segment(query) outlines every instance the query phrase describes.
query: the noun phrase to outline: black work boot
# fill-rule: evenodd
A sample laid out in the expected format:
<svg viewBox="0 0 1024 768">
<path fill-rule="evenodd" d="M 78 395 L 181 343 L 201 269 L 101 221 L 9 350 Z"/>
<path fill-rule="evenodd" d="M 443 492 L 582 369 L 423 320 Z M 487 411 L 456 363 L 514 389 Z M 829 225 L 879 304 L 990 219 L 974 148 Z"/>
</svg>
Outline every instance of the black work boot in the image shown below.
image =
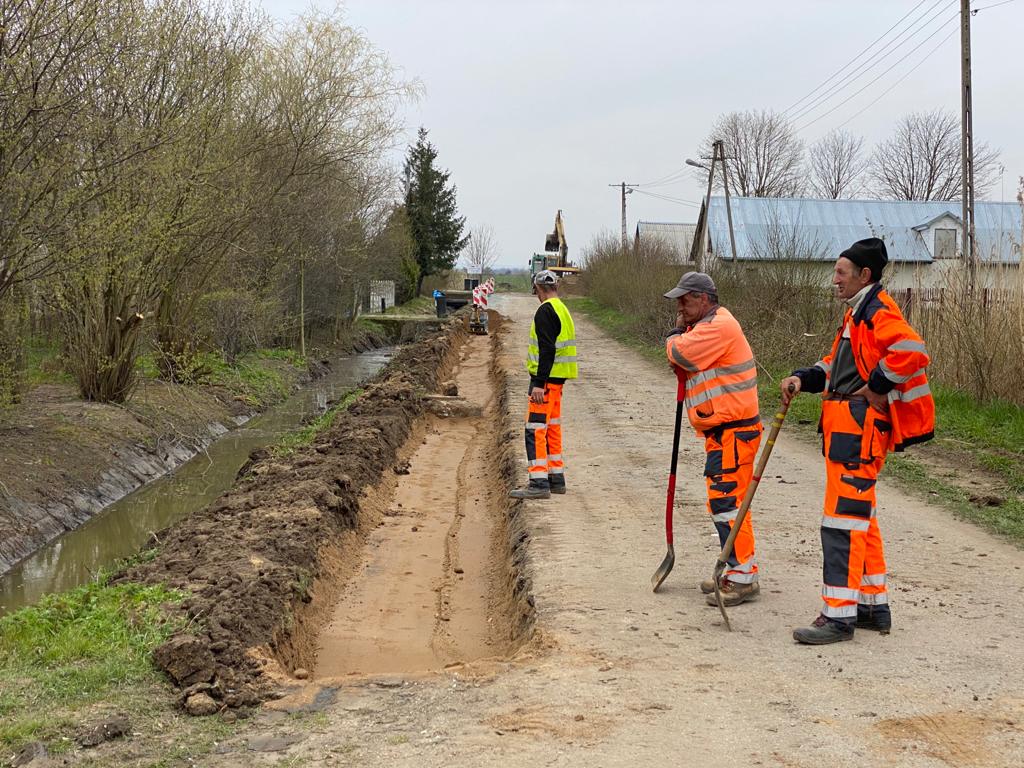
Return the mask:
<svg viewBox="0 0 1024 768">
<path fill-rule="evenodd" d="M 852 639 L 854 634 L 854 626 L 828 618 L 820 614 L 814 621 L 810 627 L 793 630 L 793 637 L 798 643 L 816 645 L 829 644 Z"/>
<path fill-rule="evenodd" d="M 546 499 L 550 498 L 551 492 L 550 487 L 546 484 L 542 485 L 531 481 L 526 487 L 509 491 L 509 497 L 516 499 Z"/>
<path fill-rule="evenodd" d="M 858 605 L 857 619 L 854 626 L 857 628 L 877 631 L 881 634 L 889 634 L 891 630 L 891 613 L 888 605 Z"/>
<path fill-rule="evenodd" d="M 563 479 L 561 482 L 551 481 L 550 484 L 550 494 L 566 494 L 566 485 Z"/>
</svg>

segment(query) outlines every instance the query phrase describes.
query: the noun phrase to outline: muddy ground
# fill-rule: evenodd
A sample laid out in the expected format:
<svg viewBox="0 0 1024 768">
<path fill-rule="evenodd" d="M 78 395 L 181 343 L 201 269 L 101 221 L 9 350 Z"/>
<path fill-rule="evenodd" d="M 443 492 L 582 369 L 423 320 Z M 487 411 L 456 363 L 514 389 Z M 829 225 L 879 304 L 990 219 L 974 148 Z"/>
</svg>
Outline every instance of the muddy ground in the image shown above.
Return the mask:
<svg viewBox="0 0 1024 768">
<path fill-rule="evenodd" d="M 225 387 L 212 385 L 184 386 L 143 378 L 130 399 L 122 406 L 82 401 L 72 383 L 43 384 L 27 392 L 19 404 L 0 410 L 0 573 L 64 532 L 76 528 L 98 512 L 144 484 L 176 468 L 233 427 L 259 410 Z M 315 361 L 304 371 L 285 360 L 266 360 L 263 365 L 279 374 L 287 389 L 307 382 L 323 371 L 323 363 Z M 378 334 L 361 334 L 350 342 L 353 350 L 375 348 L 387 342 Z"/>
</svg>

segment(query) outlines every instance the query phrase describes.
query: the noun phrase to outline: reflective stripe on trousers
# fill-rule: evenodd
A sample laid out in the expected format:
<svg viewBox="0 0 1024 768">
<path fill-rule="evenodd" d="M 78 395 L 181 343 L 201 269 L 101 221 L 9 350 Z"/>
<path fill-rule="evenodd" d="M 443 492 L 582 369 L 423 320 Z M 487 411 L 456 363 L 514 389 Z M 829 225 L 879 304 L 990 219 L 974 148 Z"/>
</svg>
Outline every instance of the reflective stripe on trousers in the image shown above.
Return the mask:
<svg viewBox="0 0 1024 768">
<path fill-rule="evenodd" d="M 543 403 L 536 403 L 529 399 L 525 428 L 525 439 L 530 485 L 547 487 L 553 484 L 564 484 L 564 465 L 562 457 L 562 438 L 561 413 L 562 385 L 549 383 L 544 386 L 545 395 Z"/>
<path fill-rule="evenodd" d="M 738 513 L 738 507 L 752 479 L 754 458 L 761 438 L 761 424 L 722 430 L 705 436 L 706 463 L 704 472 L 707 486 L 707 507 L 723 545 L 733 526 Z M 738 583 L 751 583 L 759 580 L 755 551 L 755 541 L 751 516 L 749 512 L 734 542 L 734 549 L 729 559 L 725 575 L 731 581 Z"/>
<path fill-rule="evenodd" d="M 876 513 L 876 481 L 883 467 L 891 436 L 891 426 L 883 415 L 859 400 L 825 400 L 822 405 L 822 423 L 826 469 L 826 490 L 821 529 L 823 558 L 822 615 L 851 623 L 857 617 L 857 605 L 879 605 L 887 603 L 884 550 Z"/>
</svg>

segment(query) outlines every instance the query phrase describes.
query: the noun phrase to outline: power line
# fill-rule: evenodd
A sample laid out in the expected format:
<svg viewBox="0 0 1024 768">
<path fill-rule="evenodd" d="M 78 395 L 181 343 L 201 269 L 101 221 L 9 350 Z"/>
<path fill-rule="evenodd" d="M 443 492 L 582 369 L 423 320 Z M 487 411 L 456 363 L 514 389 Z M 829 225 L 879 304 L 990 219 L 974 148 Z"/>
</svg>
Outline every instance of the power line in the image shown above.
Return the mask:
<svg viewBox="0 0 1024 768">
<path fill-rule="evenodd" d="M 870 58 L 808 105 L 787 117 L 794 122 L 799 121 L 855 83 L 898 51 L 899 47 L 910 42 L 942 15 L 943 8 L 922 23 L 922 19 L 932 13 L 935 8 L 943 4 L 952 5 L 951 0 L 938 0 L 909 26 Z"/>
<path fill-rule="evenodd" d="M 971 11 L 971 15 L 974 16 L 978 14 L 981 11 L 997 7 L 1008 4 L 1016 0 L 1003 0 L 1003 2 L 1000 2 L 978 8 L 976 8 Z"/>
<path fill-rule="evenodd" d="M 684 166 L 654 181 L 636 185 L 635 186 L 649 187 L 650 186 L 658 186 L 664 183 L 668 183 L 666 181 L 679 176 L 686 171 L 686 166 Z"/>
<path fill-rule="evenodd" d="M 678 172 L 674 175 L 656 183 L 638 185 L 645 188 L 656 188 L 676 184 L 685 179 L 689 174 L 688 170 L 684 169 Z"/>
<path fill-rule="evenodd" d="M 688 200 L 673 197 L 658 193 L 650 192 L 640 189 L 634 189 L 635 192 L 642 194 L 661 200 L 677 204 L 700 208 L 700 203 Z"/>
<path fill-rule="evenodd" d="M 889 93 L 922 65 L 944 45 L 960 28 L 954 27 L 940 42 L 940 43 L 927 54 L 913 67 L 898 79 L 888 88 L 877 97 L 860 110 L 854 114 L 845 121 L 836 126 L 832 130 L 837 130 L 845 126 L 880 100 Z"/>
<path fill-rule="evenodd" d="M 949 19 L 939 27 L 906 54 L 884 71 L 857 91 L 832 108 L 810 121 L 795 129 L 797 133 L 801 132 L 810 126 L 831 114 L 858 96 L 908 58 L 949 24 Z M 958 17 L 959 13 L 950 18 L 954 19 Z"/>
<path fill-rule="evenodd" d="M 922 0 L 909 11 L 903 17 L 844 65 L 811 91 L 783 110 L 783 114 L 787 114 L 795 107 L 800 104 L 834 79 L 890 33 L 919 8 L 929 0 Z"/>
</svg>

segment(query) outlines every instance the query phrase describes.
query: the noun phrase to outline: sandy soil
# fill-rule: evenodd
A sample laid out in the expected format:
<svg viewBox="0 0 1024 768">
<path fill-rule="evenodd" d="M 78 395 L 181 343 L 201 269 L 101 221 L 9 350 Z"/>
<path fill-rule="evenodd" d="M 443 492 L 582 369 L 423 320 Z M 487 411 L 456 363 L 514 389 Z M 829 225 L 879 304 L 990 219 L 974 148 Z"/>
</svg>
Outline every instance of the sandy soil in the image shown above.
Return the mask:
<svg viewBox="0 0 1024 768">
<path fill-rule="evenodd" d="M 320 634 L 315 675 L 320 680 L 340 676 L 433 670 L 506 652 L 507 645 L 497 592 L 504 584 L 496 575 L 504 558 L 495 541 L 504 499 L 495 497 L 501 490 L 488 444 L 496 400 L 489 376 L 491 346 L 488 337 L 470 336 L 464 345 L 455 378 L 461 405 L 480 414 L 474 417 L 428 418 L 421 443 L 414 450 L 387 501 L 383 519 L 369 536 L 362 562 L 332 612 L 332 619 Z"/>
<path fill-rule="evenodd" d="M 314 718 L 290 718 L 280 711 L 265 711 L 250 730 L 221 746 L 209 765 L 568 766 L 885 766 L 995 768 L 1024 765 L 1024 635 L 1019 618 L 1024 587 L 1024 553 L 884 482 L 880 483 L 880 519 L 889 561 L 895 628 L 889 637 L 859 631 L 852 642 L 819 648 L 794 645 L 790 630 L 811 620 L 817 613 L 820 570 L 818 527 L 824 476 L 817 447 L 783 434 L 759 492 L 754 515 L 763 580 L 761 601 L 731 609 L 734 632 L 726 633 L 716 608 L 706 606 L 696 584 L 712 570 L 717 540 L 702 505 L 702 445 L 688 430 L 681 453 L 676 511 L 676 567 L 659 594 L 651 594 L 649 579 L 664 554 L 662 515 L 674 409 L 674 377 L 606 337 L 584 318 L 576 318 L 582 377 L 567 386 L 563 410 L 569 494 L 523 505 L 519 517 L 529 535 L 529 572 L 536 609 L 536 637 L 509 660 L 481 661 L 435 674 L 401 674 L 310 685 L 304 693 Z M 520 360 L 535 299 L 497 296 L 494 306 L 515 321 L 505 324 L 510 416 L 521 420 L 527 382 Z M 519 446 L 522 433 L 508 428 L 502 437 Z"/>
</svg>

